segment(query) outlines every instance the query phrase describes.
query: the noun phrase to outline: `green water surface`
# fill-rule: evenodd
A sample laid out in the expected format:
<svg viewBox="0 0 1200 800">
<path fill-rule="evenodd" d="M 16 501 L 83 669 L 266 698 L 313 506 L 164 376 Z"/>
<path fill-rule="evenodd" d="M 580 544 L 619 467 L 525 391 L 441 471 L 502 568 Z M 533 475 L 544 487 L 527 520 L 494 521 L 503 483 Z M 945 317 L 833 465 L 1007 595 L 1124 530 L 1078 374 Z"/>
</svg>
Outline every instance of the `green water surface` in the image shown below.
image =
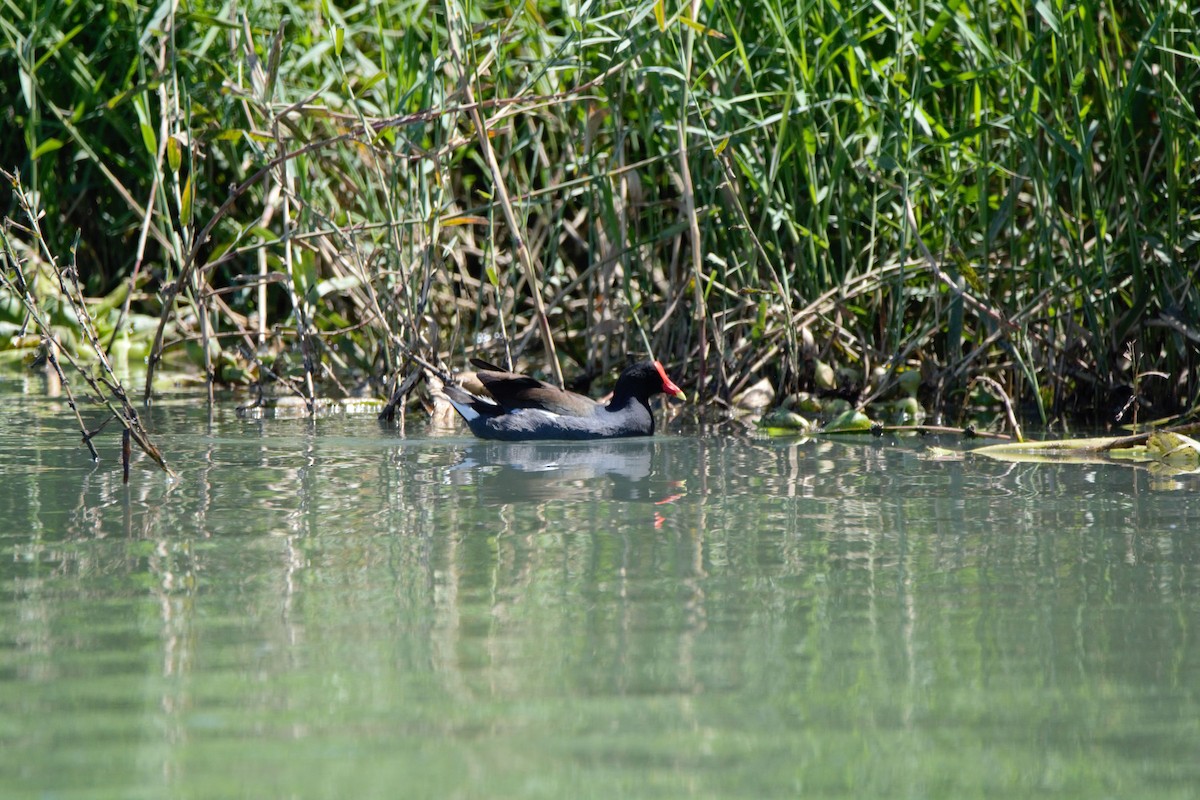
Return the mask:
<svg viewBox="0 0 1200 800">
<path fill-rule="evenodd" d="M 1023 465 L 928 459 L 924 439 L 767 440 L 736 432 L 696 434 L 668 429 L 651 440 L 553 445 L 487 444 L 413 420 L 402 433 L 367 418 L 242 422 L 223 404 L 210 424 L 199 401 L 167 400 L 147 417 L 179 480 L 169 483 L 143 459 L 122 486 L 116 431 L 100 435 L 101 464 L 91 464 L 64 401 L 17 393 L 8 382 L 0 427 L 0 795 L 9 798 L 569 798 L 583 797 L 1186 798 L 1200 791 L 1200 505 L 1195 479 L 1163 492 L 1146 472 L 1119 466 Z"/>
</svg>

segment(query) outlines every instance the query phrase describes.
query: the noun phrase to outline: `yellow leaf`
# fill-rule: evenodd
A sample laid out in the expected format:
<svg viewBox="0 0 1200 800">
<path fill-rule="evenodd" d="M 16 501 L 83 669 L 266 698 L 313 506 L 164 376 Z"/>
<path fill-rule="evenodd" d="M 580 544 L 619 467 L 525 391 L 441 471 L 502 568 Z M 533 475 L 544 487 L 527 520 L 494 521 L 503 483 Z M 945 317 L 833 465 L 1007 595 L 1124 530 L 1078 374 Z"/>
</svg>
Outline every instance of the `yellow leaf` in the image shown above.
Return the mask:
<svg viewBox="0 0 1200 800">
<path fill-rule="evenodd" d="M 660 31 L 665 31 L 666 27 L 665 12 L 665 0 L 657 0 L 654 5 L 654 13 L 657 24 Z"/>
<path fill-rule="evenodd" d="M 442 220 L 440 224 L 444 227 L 460 226 L 477 224 L 482 225 L 486 225 L 489 221 L 484 217 L 468 215 L 458 215 L 460 216 L 449 217 Z"/>
<path fill-rule="evenodd" d="M 167 156 L 169 167 L 173 173 L 177 173 L 181 165 L 182 153 L 182 148 L 179 139 L 175 136 L 170 136 L 167 141 Z"/>
<path fill-rule="evenodd" d="M 723 40 L 727 38 L 724 34 L 694 21 L 690 17 L 685 14 L 680 17 L 681 22 L 699 33 L 712 37 L 718 38 Z"/>
<path fill-rule="evenodd" d="M 182 190 L 180 201 L 180 221 L 182 225 L 187 225 L 191 224 L 192 218 L 192 209 L 195 193 L 195 189 L 193 181 L 193 177 L 190 173 Z"/>
</svg>

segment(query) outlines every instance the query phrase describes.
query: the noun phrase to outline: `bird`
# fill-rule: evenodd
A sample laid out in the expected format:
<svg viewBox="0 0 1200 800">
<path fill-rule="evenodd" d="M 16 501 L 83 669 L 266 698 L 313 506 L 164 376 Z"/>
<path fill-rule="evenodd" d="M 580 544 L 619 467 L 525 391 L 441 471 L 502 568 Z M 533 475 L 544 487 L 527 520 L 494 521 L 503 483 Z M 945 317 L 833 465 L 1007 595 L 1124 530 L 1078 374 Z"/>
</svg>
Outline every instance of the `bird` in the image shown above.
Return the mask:
<svg viewBox="0 0 1200 800">
<path fill-rule="evenodd" d="M 659 361 L 645 361 L 628 366 L 619 376 L 610 400 L 605 404 L 518 373 L 506 371 L 481 359 L 472 359 L 478 379 L 489 397 L 475 395 L 460 386 L 447 383 L 441 392 L 478 438 L 512 441 L 541 440 L 584 440 L 653 435 L 655 426 L 648 400 L 661 392 L 685 400 L 685 393 L 669 378 Z"/>
</svg>

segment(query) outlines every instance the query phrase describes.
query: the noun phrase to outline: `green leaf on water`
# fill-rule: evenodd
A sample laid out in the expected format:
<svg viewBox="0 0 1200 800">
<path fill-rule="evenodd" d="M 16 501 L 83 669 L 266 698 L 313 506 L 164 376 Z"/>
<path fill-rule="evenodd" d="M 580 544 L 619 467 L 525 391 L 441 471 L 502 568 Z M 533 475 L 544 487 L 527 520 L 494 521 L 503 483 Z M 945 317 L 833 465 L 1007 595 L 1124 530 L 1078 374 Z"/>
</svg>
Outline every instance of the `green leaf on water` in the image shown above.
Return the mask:
<svg viewBox="0 0 1200 800">
<path fill-rule="evenodd" d="M 1147 443 L 1147 454 L 1156 461 L 1179 470 L 1193 471 L 1200 468 L 1200 443 L 1190 437 L 1176 433 L 1164 431 L 1151 435 Z"/>
<path fill-rule="evenodd" d="M 798 432 L 810 432 L 814 426 L 812 422 L 796 412 L 782 408 L 777 408 L 763 415 L 758 422 L 759 427 L 764 429 L 769 433 L 783 433 L 792 434 Z"/>
<path fill-rule="evenodd" d="M 839 415 L 823 428 L 825 433 L 839 433 L 866 432 L 870 430 L 873 423 L 866 415 L 859 411 L 849 410 Z"/>
</svg>

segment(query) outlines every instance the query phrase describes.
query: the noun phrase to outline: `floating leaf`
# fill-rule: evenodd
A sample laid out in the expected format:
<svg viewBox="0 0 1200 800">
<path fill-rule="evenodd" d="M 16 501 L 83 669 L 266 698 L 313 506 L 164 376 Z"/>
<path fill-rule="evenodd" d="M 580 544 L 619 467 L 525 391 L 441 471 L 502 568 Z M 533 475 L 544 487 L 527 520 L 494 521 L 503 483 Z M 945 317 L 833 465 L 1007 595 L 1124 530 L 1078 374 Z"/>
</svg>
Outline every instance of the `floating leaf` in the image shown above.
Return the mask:
<svg viewBox="0 0 1200 800">
<path fill-rule="evenodd" d="M 991 445 L 973 449 L 972 453 L 1010 462 L 1047 462 L 1067 460 L 1085 463 L 1102 463 L 1105 449 L 1117 440 L 1107 437 L 1095 437 L 1063 440 L 1034 442 L 1014 442 Z"/>
<path fill-rule="evenodd" d="M 759 427 L 772 431 L 778 431 L 790 433 L 811 431 L 815 425 L 809 419 L 795 412 L 786 409 L 778 408 L 764 415 L 758 422 Z"/>
<path fill-rule="evenodd" d="M 826 433 L 851 432 L 868 432 L 874 423 L 861 411 L 850 410 L 839 415 L 823 428 Z"/>
<path fill-rule="evenodd" d="M 1168 432 L 1160 432 L 1151 435 L 1147 443 L 1147 453 L 1156 461 L 1175 469 L 1189 471 L 1200 469 L 1200 443 L 1190 437 L 1180 434 Z"/>
</svg>

